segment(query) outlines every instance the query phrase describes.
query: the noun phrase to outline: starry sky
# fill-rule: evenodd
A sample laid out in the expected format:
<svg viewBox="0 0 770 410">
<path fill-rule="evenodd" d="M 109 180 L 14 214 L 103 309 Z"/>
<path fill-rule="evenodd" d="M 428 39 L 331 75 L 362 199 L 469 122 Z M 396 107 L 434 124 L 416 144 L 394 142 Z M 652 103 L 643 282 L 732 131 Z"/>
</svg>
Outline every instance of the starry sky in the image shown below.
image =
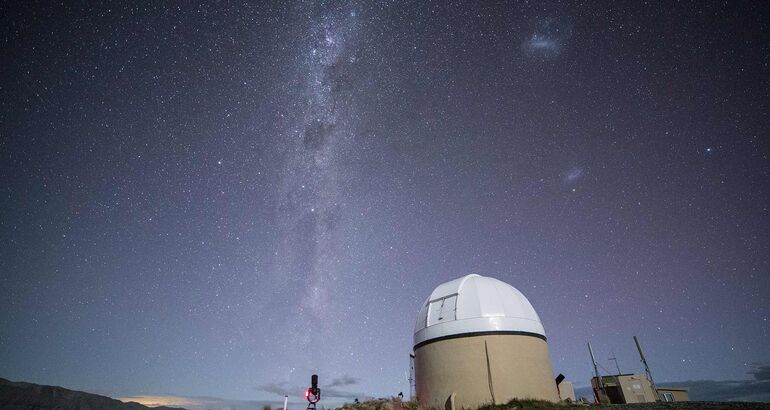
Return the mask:
<svg viewBox="0 0 770 410">
<path fill-rule="evenodd" d="M 0 366 L 0 377 L 119 395 L 207 396 L 234 400 L 281 401 L 285 392 L 298 402 L 311 373 L 318 373 L 326 403 L 409 392 L 408 374 L 414 321 L 424 299 L 437 284 L 471 273 L 496 277 L 522 290 L 539 313 L 547 333 L 555 372 L 585 387 L 592 371 L 585 342 L 591 341 L 603 370 L 633 372 L 642 370 L 631 336 L 638 335 L 657 381 L 744 380 L 770 362 L 770 141 L 770 11 L 760 2 L 597 3 L 557 2 L 328 2 L 196 3 L 6 3 L 0 6 Z"/>
</svg>

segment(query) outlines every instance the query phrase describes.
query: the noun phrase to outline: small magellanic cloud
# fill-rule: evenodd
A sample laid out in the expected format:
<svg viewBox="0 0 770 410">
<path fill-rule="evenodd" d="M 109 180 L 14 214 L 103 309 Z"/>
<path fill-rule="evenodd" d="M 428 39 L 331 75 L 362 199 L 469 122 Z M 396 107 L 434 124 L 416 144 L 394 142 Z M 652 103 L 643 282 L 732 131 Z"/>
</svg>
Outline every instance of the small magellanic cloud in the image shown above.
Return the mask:
<svg viewBox="0 0 770 410">
<path fill-rule="evenodd" d="M 583 169 L 579 167 L 574 167 L 564 173 L 563 181 L 566 183 L 573 183 L 580 179 L 582 177 L 583 173 Z"/>
</svg>

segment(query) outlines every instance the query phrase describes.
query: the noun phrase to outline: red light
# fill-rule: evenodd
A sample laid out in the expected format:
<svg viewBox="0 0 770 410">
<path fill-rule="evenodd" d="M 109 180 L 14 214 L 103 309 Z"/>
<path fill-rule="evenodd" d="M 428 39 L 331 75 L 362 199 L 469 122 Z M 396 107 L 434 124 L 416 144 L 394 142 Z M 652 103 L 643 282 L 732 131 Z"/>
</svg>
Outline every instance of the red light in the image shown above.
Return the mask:
<svg viewBox="0 0 770 410">
<path fill-rule="evenodd" d="M 308 398 L 309 398 L 310 394 L 310 390 L 309 389 L 305 391 L 305 397 Z"/>
</svg>

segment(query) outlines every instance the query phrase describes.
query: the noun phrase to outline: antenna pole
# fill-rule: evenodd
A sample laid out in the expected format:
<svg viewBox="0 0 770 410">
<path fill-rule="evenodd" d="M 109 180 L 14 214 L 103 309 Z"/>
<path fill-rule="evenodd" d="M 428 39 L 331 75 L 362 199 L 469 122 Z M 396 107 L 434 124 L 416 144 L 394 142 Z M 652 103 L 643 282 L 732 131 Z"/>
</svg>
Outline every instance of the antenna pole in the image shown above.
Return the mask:
<svg viewBox="0 0 770 410">
<path fill-rule="evenodd" d="M 414 354 L 410 354 L 410 369 L 409 380 L 408 378 L 410 385 L 410 401 L 413 401 L 416 394 L 415 377 L 415 363 L 414 365 L 415 356 Z"/>
<path fill-rule="evenodd" d="M 633 336 L 634 341 L 641 358 L 642 363 L 644 364 L 646 375 L 651 384 L 651 386 L 656 396 L 656 401 L 660 400 L 658 391 L 655 384 L 650 371 L 648 364 L 640 346 L 640 345 L 636 336 Z"/>
<path fill-rule="evenodd" d="M 588 349 L 590 354 L 594 369 L 596 378 L 598 382 L 599 388 L 603 395 L 606 396 L 606 394 L 601 376 L 598 371 L 598 369 L 590 342 L 588 344 Z M 601 403 L 601 400 L 598 394 L 594 391 L 595 396 L 597 403 Z"/>
</svg>

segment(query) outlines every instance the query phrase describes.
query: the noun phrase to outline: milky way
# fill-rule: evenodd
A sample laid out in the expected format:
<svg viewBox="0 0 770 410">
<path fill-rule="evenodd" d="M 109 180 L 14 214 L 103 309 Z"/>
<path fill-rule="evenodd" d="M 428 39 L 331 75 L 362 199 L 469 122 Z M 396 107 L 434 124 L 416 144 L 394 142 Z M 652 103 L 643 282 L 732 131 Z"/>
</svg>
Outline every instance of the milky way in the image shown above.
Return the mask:
<svg viewBox="0 0 770 410">
<path fill-rule="evenodd" d="M 280 189 L 279 211 L 282 241 L 276 260 L 276 268 L 291 284 L 303 290 L 300 316 L 310 315 L 313 322 L 326 323 L 327 315 L 334 314 L 332 307 L 336 299 L 333 291 L 340 287 L 339 257 L 342 252 L 338 228 L 345 203 L 342 194 L 345 176 L 341 174 L 341 163 L 350 146 L 355 124 L 350 115 L 350 94 L 344 77 L 356 58 L 350 52 L 350 43 L 355 41 L 356 31 L 355 13 L 348 8 L 324 7 L 329 9 L 311 12 L 311 32 L 307 34 L 308 45 L 301 50 L 303 62 L 300 73 L 301 85 L 296 96 L 296 111 L 300 113 L 296 125 L 285 134 L 286 157 Z"/>
</svg>

